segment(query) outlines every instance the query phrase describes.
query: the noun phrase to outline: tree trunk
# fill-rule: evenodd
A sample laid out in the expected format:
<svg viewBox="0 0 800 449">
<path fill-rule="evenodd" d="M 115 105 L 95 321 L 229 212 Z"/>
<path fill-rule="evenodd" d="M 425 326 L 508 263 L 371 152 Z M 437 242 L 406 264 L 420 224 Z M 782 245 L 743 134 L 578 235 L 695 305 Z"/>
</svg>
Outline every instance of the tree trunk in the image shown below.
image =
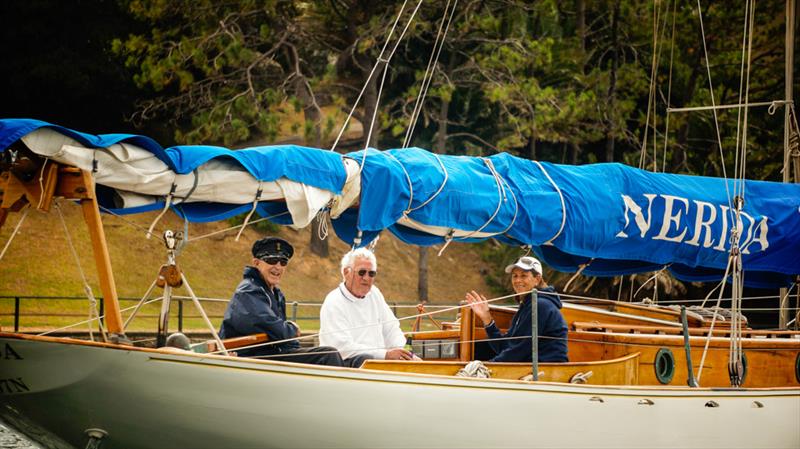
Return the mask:
<svg viewBox="0 0 800 449">
<path fill-rule="evenodd" d="M 372 121 L 376 108 L 380 107 L 378 103 L 378 87 L 383 75 L 383 71 L 387 69 L 385 63 L 379 63 L 382 65 L 376 71 L 366 88 L 364 94 L 364 122 L 362 123 L 363 129 L 364 149 L 369 147 L 378 148 L 378 144 L 380 137 L 380 128 L 379 124 L 380 118 L 380 112 L 376 113 L 374 124 Z M 371 137 L 369 131 L 370 125 L 372 125 L 372 130 Z M 364 72 L 365 78 L 370 72 Z M 372 67 L 367 64 L 363 67 Z M 366 139 L 370 136 L 368 141 Z"/>
<path fill-rule="evenodd" d="M 570 164 L 573 165 L 577 165 L 578 161 L 578 156 L 581 152 L 581 148 L 578 144 L 573 142 L 571 146 Z"/>
<path fill-rule="evenodd" d="M 290 53 L 296 71 L 294 81 L 294 91 L 303 106 L 304 116 L 304 120 L 308 123 L 312 123 L 312 132 L 310 136 L 305 136 L 305 140 L 311 146 L 317 148 L 321 148 L 321 123 L 322 119 L 321 110 L 314 97 L 313 91 L 310 90 L 307 79 L 300 70 L 298 57 L 295 49 L 291 46 Z M 320 224 L 320 219 L 318 215 L 311 223 L 311 232 L 309 245 L 312 253 L 324 258 L 329 257 L 329 248 L 328 241 L 321 238 L 318 231 Z"/>
<path fill-rule="evenodd" d="M 585 0 L 576 0 L 576 9 L 577 13 L 576 22 L 576 32 L 580 49 L 582 54 L 585 52 L 586 26 L 585 27 L 586 5 Z"/>
<path fill-rule="evenodd" d="M 429 301 L 428 280 L 428 258 L 429 260 L 428 248 L 424 246 L 419 246 L 418 269 L 418 298 L 421 303 L 426 303 Z"/>
<path fill-rule="evenodd" d="M 688 166 L 687 154 L 685 149 L 688 142 L 691 120 L 686 120 L 677 132 L 676 144 L 673 149 L 670 161 L 671 165 L 668 172 L 680 172 Z M 698 55 L 697 62 L 693 68 L 686 85 L 683 90 L 684 94 L 681 98 L 680 103 L 674 107 L 680 107 L 689 104 L 693 97 L 701 71 L 702 65 L 700 56 L 702 52 L 694 52 Z"/>
</svg>

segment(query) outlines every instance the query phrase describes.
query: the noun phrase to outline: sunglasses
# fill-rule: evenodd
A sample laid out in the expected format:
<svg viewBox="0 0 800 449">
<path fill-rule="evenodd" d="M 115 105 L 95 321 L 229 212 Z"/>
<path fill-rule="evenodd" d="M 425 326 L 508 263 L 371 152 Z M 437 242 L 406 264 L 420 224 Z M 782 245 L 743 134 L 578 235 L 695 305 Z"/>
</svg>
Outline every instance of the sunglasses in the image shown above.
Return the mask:
<svg viewBox="0 0 800 449">
<path fill-rule="evenodd" d="M 288 263 L 288 259 L 284 257 L 267 257 L 260 259 L 269 265 L 274 265 L 280 263 L 281 266 L 286 266 Z"/>
<path fill-rule="evenodd" d="M 370 278 L 374 278 L 376 276 L 377 272 L 378 271 L 371 270 L 361 269 L 356 272 L 359 277 L 363 277 L 368 274 Z"/>
</svg>

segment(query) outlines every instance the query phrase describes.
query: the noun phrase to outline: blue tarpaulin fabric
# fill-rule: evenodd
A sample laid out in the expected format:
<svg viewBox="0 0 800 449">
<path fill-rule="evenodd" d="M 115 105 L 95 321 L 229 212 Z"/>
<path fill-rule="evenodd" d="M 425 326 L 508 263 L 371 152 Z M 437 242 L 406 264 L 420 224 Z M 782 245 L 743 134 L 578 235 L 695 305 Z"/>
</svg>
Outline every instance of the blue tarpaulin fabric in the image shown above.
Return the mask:
<svg viewBox="0 0 800 449">
<path fill-rule="evenodd" d="M 338 236 L 351 245 L 361 232 L 361 246 L 368 243 L 383 230 L 388 230 L 405 242 L 418 245 L 439 244 L 449 240 L 477 241 L 491 236 L 510 245 L 529 245 L 545 263 L 561 271 L 574 271 L 582 267 L 586 275 L 607 276 L 668 269 L 678 278 L 689 281 L 719 280 L 728 262 L 733 228 L 738 233 L 748 285 L 761 287 L 785 285 L 800 271 L 800 185 L 746 180 L 743 206 L 737 222 L 731 197 L 742 186 L 719 178 L 653 173 L 618 164 L 571 166 L 526 160 L 502 153 L 487 157 L 439 155 L 417 148 L 378 151 L 373 149 L 345 155 L 362 165 L 360 202 L 332 222 Z M 88 135 L 35 120 L 0 120 L 0 147 L 2 151 L 28 132 L 46 125 L 95 148 L 129 140 L 154 153 L 178 173 L 186 174 L 212 159 L 224 158 L 236 161 L 256 178 L 267 181 L 284 177 L 336 193 L 342 189 L 347 176 L 340 155 L 325 150 L 287 145 L 236 150 L 206 146 L 177 146 L 165 150 L 150 138 L 132 135 Z M 188 218 L 204 221 L 219 219 L 248 210 L 250 206 L 219 203 L 184 203 L 176 210 Z M 273 221 L 287 225 L 284 204 L 260 203 L 260 215 L 279 215 Z"/>
</svg>

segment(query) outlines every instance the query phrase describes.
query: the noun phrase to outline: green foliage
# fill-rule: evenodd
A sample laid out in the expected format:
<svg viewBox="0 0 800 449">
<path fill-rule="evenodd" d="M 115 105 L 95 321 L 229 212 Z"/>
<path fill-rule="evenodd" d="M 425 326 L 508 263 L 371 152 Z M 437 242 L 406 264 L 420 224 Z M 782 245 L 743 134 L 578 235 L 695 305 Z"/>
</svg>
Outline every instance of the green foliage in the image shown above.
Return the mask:
<svg viewBox="0 0 800 449">
<path fill-rule="evenodd" d="M 672 1 L 640 2 L 626 0 L 584 1 L 462 0 L 456 10 L 417 119 L 411 121 L 446 4 L 444 0 L 425 1 L 390 63 L 378 108 L 377 146 L 385 148 L 401 145 L 409 127 L 416 126 L 410 144 L 455 154 L 486 155 L 498 150 L 549 161 L 583 163 L 614 160 L 652 170 L 722 176 L 723 170 L 732 176 L 740 118 L 735 110 L 719 111 L 718 126 L 710 112 L 670 113 L 667 128 L 667 107 L 711 105 L 697 5 Z M 135 73 L 136 84 L 161 93 L 159 100 L 144 103 L 140 113 L 144 119 L 163 116 L 184 126 L 175 135 L 182 142 L 223 142 L 227 145 L 299 132 L 309 142 L 332 141 L 342 122 L 322 106 L 348 113 L 373 69 L 401 3 L 355 1 L 318 2 L 234 0 L 229 2 L 175 0 L 127 0 L 129 13 L 150 25 L 150 31 L 114 40 L 112 49 Z M 743 4 L 715 0 L 701 2 L 716 104 L 739 103 Z M 765 0 L 757 5 L 749 101 L 782 99 L 783 1 Z M 781 175 L 780 119 L 754 107 L 748 112 L 748 177 L 775 180 Z M 354 115 L 364 130 L 373 114 L 382 72 L 368 85 Z M 505 264 L 511 253 L 486 247 L 487 258 Z M 388 47 L 390 51 L 411 13 L 408 7 Z M 490 274 L 499 289 L 505 277 Z M 717 125 L 721 132 L 722 150 L 717 146 Z"/>
</svg>

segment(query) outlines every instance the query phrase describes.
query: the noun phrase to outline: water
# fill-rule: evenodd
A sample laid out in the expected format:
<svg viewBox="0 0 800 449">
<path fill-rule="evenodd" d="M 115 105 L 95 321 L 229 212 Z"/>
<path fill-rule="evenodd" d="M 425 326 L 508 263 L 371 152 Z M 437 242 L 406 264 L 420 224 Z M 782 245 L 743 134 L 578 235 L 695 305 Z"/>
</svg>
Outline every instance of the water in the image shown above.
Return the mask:
<svg viewBox="0 0 800 449">
<path fill-rule="evenodd" d="M 0 421 L 0 448 L 7 449 L 41 449 L 41 447 L 32 442 L 23 435 L 9 428 Z"/>
</svg>

